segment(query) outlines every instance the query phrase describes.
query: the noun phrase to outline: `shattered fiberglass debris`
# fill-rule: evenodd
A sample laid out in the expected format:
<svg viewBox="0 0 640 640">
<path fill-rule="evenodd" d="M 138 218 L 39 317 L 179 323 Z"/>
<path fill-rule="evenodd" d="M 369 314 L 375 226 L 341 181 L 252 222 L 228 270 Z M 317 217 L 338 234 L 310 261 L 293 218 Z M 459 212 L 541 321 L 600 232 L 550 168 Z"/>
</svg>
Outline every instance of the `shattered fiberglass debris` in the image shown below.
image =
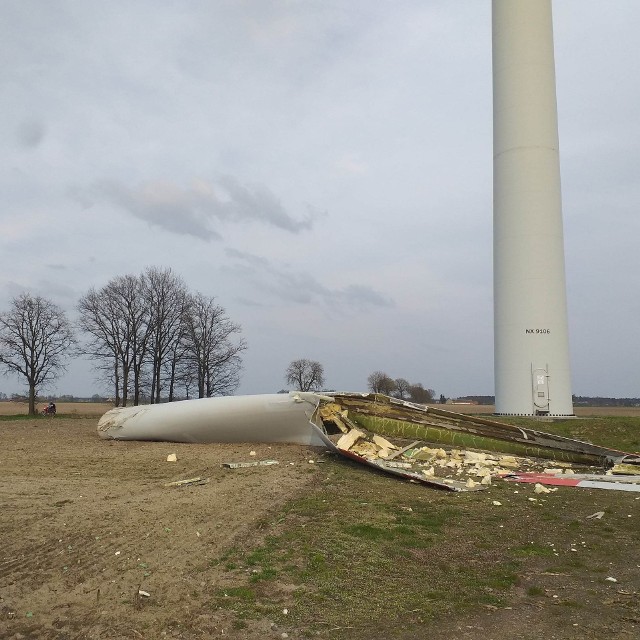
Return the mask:
<svg viewBox="0 0 640 640">
<path fill-rule="evenodd" d="M 629 477 L 640 472 L 640 456 L 598 446 L 576 440 L 483 418 L 450 412 L 377 394 L 343 393 L 322 394 L 291 392 L 287 394 L 211 398 L 137 407 L 120 408 L 109 411 L 99 420 L 98 433 L 103 438 L 184 442 L 286 442 L 326 447 L 342 456 L 409 480 L 452 491 L 476 491 L 484 489 L 497 477 L 519 481 L 534 481 L 539 484 L 563 484 L 569 486 L 588 486 L 596 480 L 580 478 L 580 482 L 569 481 L 577 464 L 582 472 L 601 477 L 604 471 L 612 467 L 623 472 Z"/>
<path fill-rule="evenodd" d="M 332 402 L 318 412 L 327 431 L 333 422 L 342 434 L 336 443 L 338 453 L 390 473 L 445 489 L 456 491 L 476 491 L 486 488 L 495 477 L 514 478 L 535 475 L 539 493 L 545 491 L 543 484 L 601 487 L 592 478 L 560 482 L 557 477 L 577 478 L 573 465 L 580 465 L 586 470 L 601 472 L 608 467 L 640 470 L 640 457 L 558 436 L 502 423 L 497 421 L 455 413 L 374 394 L 335 394 Z M 410 446 L 392 442 L 386 438 L 414 439 Z M 602 487 L 633 491 L 619 483 Z M 555 469 L 546 468 L 549 460 L 553 460 Z"/>
</svg>

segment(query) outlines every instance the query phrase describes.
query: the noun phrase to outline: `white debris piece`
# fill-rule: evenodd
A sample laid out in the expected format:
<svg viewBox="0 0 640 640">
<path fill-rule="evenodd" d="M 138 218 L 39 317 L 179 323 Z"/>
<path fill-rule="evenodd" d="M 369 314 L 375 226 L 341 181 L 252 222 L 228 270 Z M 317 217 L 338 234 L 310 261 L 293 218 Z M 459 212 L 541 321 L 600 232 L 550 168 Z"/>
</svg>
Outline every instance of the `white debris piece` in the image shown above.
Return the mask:
<svg viewBox="0 0 640 640">
<path fill-rule="evenodd" d="M 392 460 L 391 461 L 387 461 L 380 465 L 386 468 L 411 469 L 412 468 L 412 464 L 408 462 L 403 462 Z"/>
<path fill-rule="evenodd" d="M 372 439 L 374 443 L 382 449 L 397 449 L 399 448 L 381 436 L 375 434 Z"/>
<path fill-rule="evenodd" d="M 348 451 L 360 438 L 364 437 L 364 433 L 357 429 L 352 429 L 346 434 L 342 435 L 336 444 L 337 448 Z"/>
<path fill-rule="evenodd" d="M 471 465 L 485 462 L 487 455 L 486 453 L 470 451 L 465 451 L 464 464 Z"/>
<path fill-rule="evenodd" d="M 534 488 L 534 492 L 537 494 L 546 494 L 551 493 L 551 490 L 543 485 L 539 483 L 536 483 Z"/>
<path fill-rule="evenodd" d="M 517 458 L 513 456 L 505 456 L 507 455 L 499 457 L 499 462 L 500 466 L 504 467 L 513 468 L 517 468 L 519 465 Z"/>
<path fill-rule="evenodd" d="M 352 446 L 350 450 L 355 453 L 364 457 L 368 459 L 378 457 L 378 447 L 373 443 L 365 440 L 361 440 Z"/>
<path fill-rule="evenodd" d="M 167 462 L 176 462 L 177 460 L 177 455 L 174 453 L 167 455 Z"/>
</svg>

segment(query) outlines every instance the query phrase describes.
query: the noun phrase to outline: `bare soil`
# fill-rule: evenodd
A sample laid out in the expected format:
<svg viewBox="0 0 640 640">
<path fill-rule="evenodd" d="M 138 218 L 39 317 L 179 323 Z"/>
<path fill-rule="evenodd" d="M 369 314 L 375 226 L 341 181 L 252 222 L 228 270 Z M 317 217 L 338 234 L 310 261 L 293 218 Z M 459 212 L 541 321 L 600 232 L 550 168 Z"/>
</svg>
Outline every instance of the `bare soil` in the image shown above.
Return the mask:
<svg viewBox="0 0 640 640">
<path fill-rule="evenodd" d="M 206 606 L 221 588 L 215 562 L 224 550 L 251 533 L 259 520 L 315 481 L 315 468 L 307 461 L 318 456 L 318 450 L 294 445 L 200 445 L 105 441 L 97 438 L 95 418 L 66 419 L 60 417 L 0 421 L 0 638 L 150 638 L 173 637 L 174 629 L 188 619 L 198 630 L 197 638 L 221 637 L 229 622 L 227 614 Z M 221 468 L 221 462 L 278 459 L 279 465 L 231 470 Z M 164 486 L 167 482 L 198 476 L 210 478 L 209 484 L 182 488 Z M 254 624 L 257 638 L 271 631 L 266 620 L 263 627 Z M 170 452 L 178 454 L 175 464 L 165 461 Z M 139 589 L 151 596 L 138 596 Z"/>
</svg>

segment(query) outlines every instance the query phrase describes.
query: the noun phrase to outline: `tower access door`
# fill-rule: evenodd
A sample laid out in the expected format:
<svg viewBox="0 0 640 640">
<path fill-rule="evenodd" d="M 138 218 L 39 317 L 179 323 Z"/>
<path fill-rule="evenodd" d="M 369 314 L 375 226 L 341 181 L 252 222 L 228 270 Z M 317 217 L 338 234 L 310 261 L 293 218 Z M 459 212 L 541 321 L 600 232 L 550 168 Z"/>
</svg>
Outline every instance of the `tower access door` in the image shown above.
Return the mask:
<svg viewBox="0 0 640 640">
<path fill-rule="evenodd" d="M 535 368 L 532 364 L 532 385 L 533 397 L 534 415 L 549 415 L 549 376 L 547 368 Z"/>
</svg>

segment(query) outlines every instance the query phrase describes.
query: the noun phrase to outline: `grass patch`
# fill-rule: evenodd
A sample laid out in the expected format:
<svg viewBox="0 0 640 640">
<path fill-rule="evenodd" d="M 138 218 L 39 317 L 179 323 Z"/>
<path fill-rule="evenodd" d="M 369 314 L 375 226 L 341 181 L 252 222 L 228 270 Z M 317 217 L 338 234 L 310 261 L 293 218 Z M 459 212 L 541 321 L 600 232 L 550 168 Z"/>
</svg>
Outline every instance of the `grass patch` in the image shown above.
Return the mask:
<svg viewBox="0 0 640 640">
<path fill-rule="evenodd" d="M 531 543 L 530 544 L 514 548 L 513 551 L 514 555 L 521 557 L 529 557 L 533 556 L 542 557 L 548 557 L 553 556 L 553 548 L 547 545 L 542 545 Z"/>
<path fill-rule="evenodd" d="M 563 606 L 573 608 L 582 608 L 582 604 L 574 600 L 565 600 L 567 601 L 562 601 L 560 604 Z"/>
<path fill-rule="evenodd" d="M 345 610 L 353 623 L 366 627 L 381 616 L 396 620 L 397 624 L 416 623 L 482 604 L 498 605 L 517 580 L 517 561 L 503 563 L 488 571 L 486 562 L 468 564 L 459 553 L 459 537 L 463 537 L 465 545 L 470 544 L 461 509 L 450 504 L 452 495 L 426 492 L 432 500 L 402 500 L 405 509 L 398 509 L 400 497 L 408 492 L 420 498 L 426 497 L 424 488 L 375 476 L 357 490 L 345 491 L 351 485 L 348 475 L 331 489 L 320 489 L 314 497 L 292 502 L 282 511 L 287 516 L 274 519 L 278 534 L 269 533 L 261 546 L 225 554 L 224 562 L 234 580 L 243 581 L 255 590 L 254 613 L 250 614 L 243 605 L 243 615 L 257 615 L 258 603 L 276 612 L 288 604 L 290 622 L 307 625 L 314 610 L 323 609 L 323 623 L 340 627 Z M 238 611 L 239 594 L 226 589 L 227 598 L 217 598 L 218 605 Z M 386 498 L 369 501 L 364 499 L 384 488 Z"/>
<path fill-rule="evenodd" d="M 516 495 L 513 484 L 496 482 L 486 493 L 450 494 L 403 482 L 336 460 L 326 463 L 326 475 L 310 493 L 290 502 L 262 523 L 257 536 L 225 554 L 217 566 L 226 568 L 227 578 L 238 590 L 216 598 L 216 604 L 245 618 L 269 615 L 275 623 L 303 628 L 311 635 L 349 626 L 349 637 L 358 640 L 373 637 L 422 637 L 422 629 L 434 621 L 460 619 L 468 612 L 489 607 L 504 607 L 517 601 L 517 586 L 536 574 L 536 583 L 525 590 L 528 597 L 541 597 L 562 583 L 578 584 L 585 591 L 594 585 L 583 579 L 589 566 L 602 581 L 610 569 L 611 550 L 602 537 L 615 534 L 617 542 L 626 541 L 631 548 L 638 536 L 632 519 L 620 518 L 607 524 L 585 520 L 586 515 L 602 509 L 608 514 L 628 508 L 629 496 L 621 492 L 594 492 L 562 487 L 558 492 L 530 503 L 533 486 L 520 486 Z M 579 423 L 543 425 L 563 430 L 581 430 Z M 578 607 L 579 596 L 562 601 L 563 609 Z M 583 539 L 587 546 L 576 553 L 569 550 Z M 537 603 L 542 606 L 561 603 L 541 598 Z M 498 511 L 492 504 L 493 499 L 503 502 Z M 557 615 L 558 607 L 550 607 L 548 615 Z"/>
<path fill-rule="evenodd" d="M 606 416 L 604 417 L 578 418 L 567 420 L 555 420 L 549 423 L 541 423 L 527 419 L 514 417 L 502 418 L 505 422 L 567 437 L 602 446 L 629 452 L 640 452 L 640 419 L 636 417 L 618 417 Z"/>
<path fill-rule="evenodd" d="M 237 587 L 231 587 L 219 590 L 219 596 L 225 598 L 231 598 L 240 600 L 245 601 L 254 601 L 256 597 L 255 593 L 252 589 L 242 586 Z"/>
<path fill-rule="evenodd" d="M 361 538 L 365 540 L 372 541 L 389 540 L 393 539 L 394 535 L 392 531 L 371 525 L 365 524 L 358 524 L 345 527 L 345 531 L 352 536 Z"/>
</svg>

